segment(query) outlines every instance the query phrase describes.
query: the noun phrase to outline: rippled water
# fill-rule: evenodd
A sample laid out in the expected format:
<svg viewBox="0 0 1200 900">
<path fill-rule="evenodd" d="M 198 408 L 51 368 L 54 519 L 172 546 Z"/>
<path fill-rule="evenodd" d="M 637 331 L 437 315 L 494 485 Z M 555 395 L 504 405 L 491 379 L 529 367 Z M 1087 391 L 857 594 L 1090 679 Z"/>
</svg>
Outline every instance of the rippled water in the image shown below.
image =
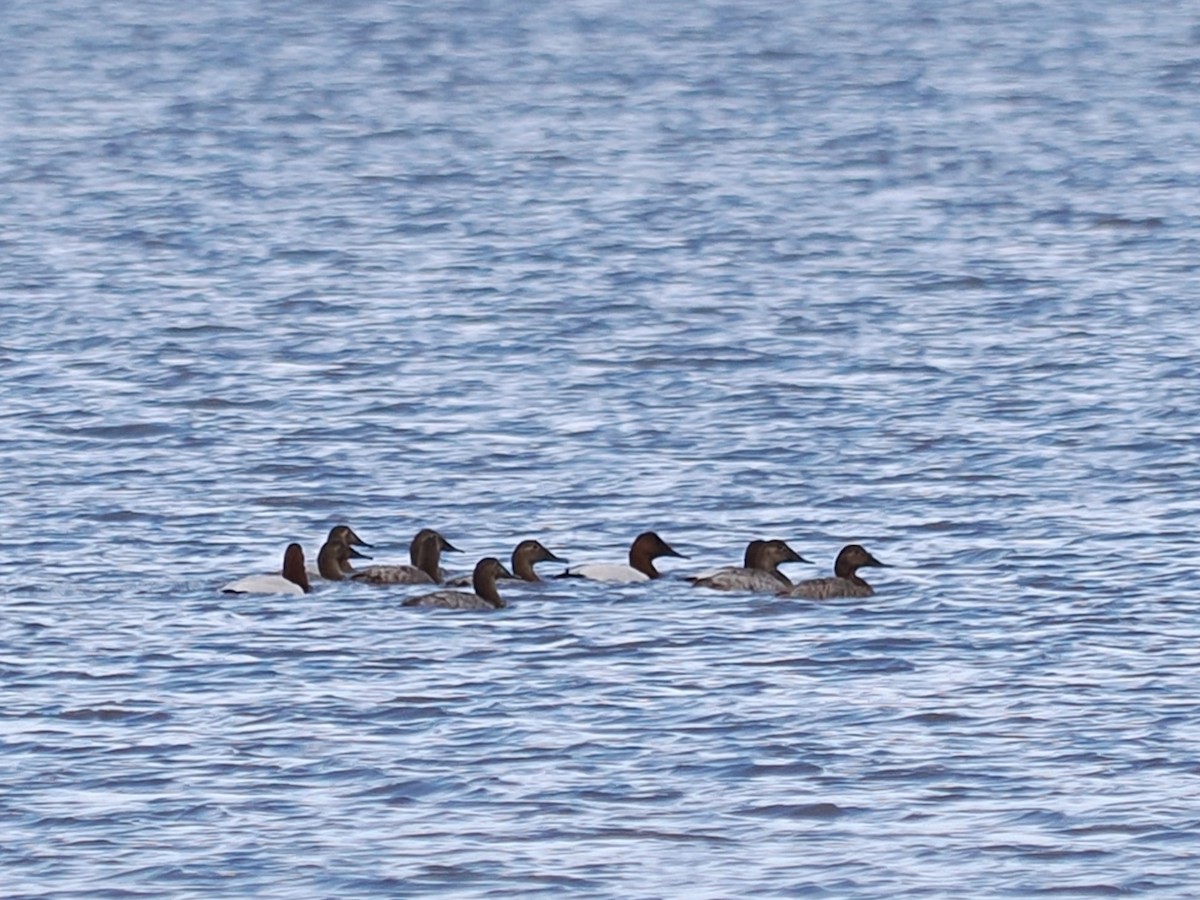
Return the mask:
<svg viewBox="0 0 1200 900">
<path fill-rule="evenodd" d="M 1184 3 L 624 3 L 120 3 L 49 2 L 8 7 L 0 40 L 0 450 L 6 557 L 0 569 L 0 869 L 8 897 L 745 896 L 1193 896 L 1200 849 L 1196 524 L 1200 506 L 1200 313 L 1197 309 L 1200 15 Z M 330 584 L 303 598 L 222 596 L 215 588 L 235 575 L 274 570 L 290 539 L 310 552 L 335 522 L 350 522 L 383 562 L 403 559 L 412 532 L 432 524 L 465 550 L 463 566 L 533 535 L 573 562 L 621 558 L 632 535 L 654 527 L 690 559 L 665 561 L 662 582 L 618 587 L 562 581 L 507 589 L 510 609 L 491 615 L 404 610 L 405 590 Z M 783 537 L 819 566 L 791 566 L 794 578 L 826 573 L 839 546 L 857 540 L 895 567 L 872 573 L 877 597 L 819 603 L 696 591 L 674 576 L 737 560 L 751 537 Z"/>
</svg>

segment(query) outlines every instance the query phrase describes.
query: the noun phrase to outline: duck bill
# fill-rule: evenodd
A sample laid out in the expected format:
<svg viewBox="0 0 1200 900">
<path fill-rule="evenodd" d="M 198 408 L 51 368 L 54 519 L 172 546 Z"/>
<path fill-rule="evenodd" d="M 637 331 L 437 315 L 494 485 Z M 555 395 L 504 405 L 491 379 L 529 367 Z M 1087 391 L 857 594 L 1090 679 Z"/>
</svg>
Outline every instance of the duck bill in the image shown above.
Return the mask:
<svg viewBox="0 0 1200 900">
<path fill-rule="evenodd" d="M 363 559 L 370 560 L 372 557 L 359 552 L 351 546 L 347 546 L 348 556 L 351 558 Z M 362 544 L 362 546 L 369 546 L 371 545 Z"/>
<path fill-rule="evenodd" d="M 374 546 L 364 541 L 352 530 L 348 530 L 347 543 L 356 546 L 360 546 L 370 548 Z"/>
<path fill-rule="evenodd" d="M 441 540 L 441 550 L 444 552 L 464 552 L 453 545 L 443 537 Z"/>
</svg>

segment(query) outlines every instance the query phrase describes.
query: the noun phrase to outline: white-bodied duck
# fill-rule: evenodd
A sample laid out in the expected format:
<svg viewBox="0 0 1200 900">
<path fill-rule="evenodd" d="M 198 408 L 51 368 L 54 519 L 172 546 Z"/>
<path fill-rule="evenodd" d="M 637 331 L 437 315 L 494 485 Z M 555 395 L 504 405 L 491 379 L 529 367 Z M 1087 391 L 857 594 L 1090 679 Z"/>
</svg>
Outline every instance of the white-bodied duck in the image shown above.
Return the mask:
<svg viewBox="0 0 1200 900">
<path fill-rule="evenodd" d="M 576 577 L 599 581 L 623 583 L 641 582 L 659 578 L 661 575 L 654 566 L 654 560 L 660 557 L 667 556 L 686 558 L 672 548 L 655 532 L 649 531 L 637 536 L 632 543 L 628 555 L 628 564 L 610 563 L 597 563 L 585 564 L 569 568 L 558 577 Z"/>
<path fill-rule="evenodd" d="M 303 595 L 311 591 L 303 551 L 299 543 L 290 543 L 285 551 L 281 573 L 276 575 L 259 575 L 249 576 L 224 585 L 220 590 L 226 593 L 240 594 L 244 593 L 292 595 Z"/>
</svg>

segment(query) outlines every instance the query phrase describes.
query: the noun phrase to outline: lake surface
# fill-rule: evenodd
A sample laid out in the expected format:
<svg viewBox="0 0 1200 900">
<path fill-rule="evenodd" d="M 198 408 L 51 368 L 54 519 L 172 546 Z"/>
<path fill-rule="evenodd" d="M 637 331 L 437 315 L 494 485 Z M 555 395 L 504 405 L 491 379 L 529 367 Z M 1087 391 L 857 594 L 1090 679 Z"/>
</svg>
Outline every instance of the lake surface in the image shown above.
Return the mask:
<svg viewBox="0 0 1200 900">
<path fill-rule="evenodd" d="M 570 2 L 88 4 L 51 0 L 7 7 L 0 42 L 0 516 L 8 548 L 0 568 L 0 893 L 9 898 L 264 897 L 867 897 L 1196 896 L 1200 846 L 1200 593 L 1196 570 L 1200 491 L 1200 13 L 1179 2 L 836 3 Z M 325 583 L 304 598 L 219 594 L 231 577 L 276 570 L 289 540 L 315 551 L 334 523 L 351 523 L 380 562 L 401 561 L 417 528 L 435 526 L 465 552 L 445 562 L 460 569 L 533 536 L 573 562 L 622 559 L 633 535 L 654 528 L 689 559 L 662 560 L 663 580 L 625 587 L 564 581 L 502 587 L 511 606 L 493 615 L 404 609 L 408 589 Z M 859 541 L 892 567 L 870 572 L 876 597 L 819 603 L 694 589 L 679 576 L 739 560 L 747 540 L 781 536 L 815 564 L 786 567 L 794 579 L 827 574 L 841 545 Z"/>
</svg>

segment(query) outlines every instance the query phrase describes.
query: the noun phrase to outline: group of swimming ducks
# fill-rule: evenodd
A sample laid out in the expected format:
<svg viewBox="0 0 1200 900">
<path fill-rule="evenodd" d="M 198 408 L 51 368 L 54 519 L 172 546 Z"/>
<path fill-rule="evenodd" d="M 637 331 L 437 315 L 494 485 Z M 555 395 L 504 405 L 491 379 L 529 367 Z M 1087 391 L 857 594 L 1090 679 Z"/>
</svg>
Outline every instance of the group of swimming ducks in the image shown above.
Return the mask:
<svg viewBox="0 0 1200 900">
<path fill-rule="evenodd" d="M 334 526 L 318 553 L 316 573 L 308 571 L 303 551 L 298 542 L 287 545 L 280 575 L 251 576 L 225 585 L 221 590 L 232 593 L 304 594 L 311 591 L 310 576 L 330 581 L 349 580 L 378 585 L 441 585 L 444 589 L 406 598 L 401 605 L 455 609 L 497 610 L 506 606 L 497 589 L 497 579 L 512 579 L 535 582 L 541 581 L 534 567 L 539 562 L 566 562 L 536 540 L 524 540 L 513 550 L 511 571 L 493 556 L 480 559 L 471 576 L 449 578 L 441 565 L 442 552 L 461 552 L 435 529 L 421 529 L 410 542 L 408 564 L 374 565 L 354 570 L 350 559 L 370 559 L 355 548 L 373 546 L 361 540 L 348 525 Z M 793 582 L 777 568 L 787 562 L 808 562 L 783 540 L 752 540 L 746 548 L 743 565 L 720 568 L 687 578 L 694 586 L 713 589 L 770 592 L 782 597 L 817 599 L 872 596 L 875 590 L 858 574 L 858 568 L 886 566 L 858 544 L 844 546 L 835 560 L 834 576 Z M 648 581 L 661 577 L 653 562 L 660 557 L 683 557 L 653 531 L 638 534 L 630 546 L 627 563 L 593 563 L 569 567 L 554 577 L 625 583 Z M 473 592 L 452 589 L 469 585 Z"/>
</svg>

